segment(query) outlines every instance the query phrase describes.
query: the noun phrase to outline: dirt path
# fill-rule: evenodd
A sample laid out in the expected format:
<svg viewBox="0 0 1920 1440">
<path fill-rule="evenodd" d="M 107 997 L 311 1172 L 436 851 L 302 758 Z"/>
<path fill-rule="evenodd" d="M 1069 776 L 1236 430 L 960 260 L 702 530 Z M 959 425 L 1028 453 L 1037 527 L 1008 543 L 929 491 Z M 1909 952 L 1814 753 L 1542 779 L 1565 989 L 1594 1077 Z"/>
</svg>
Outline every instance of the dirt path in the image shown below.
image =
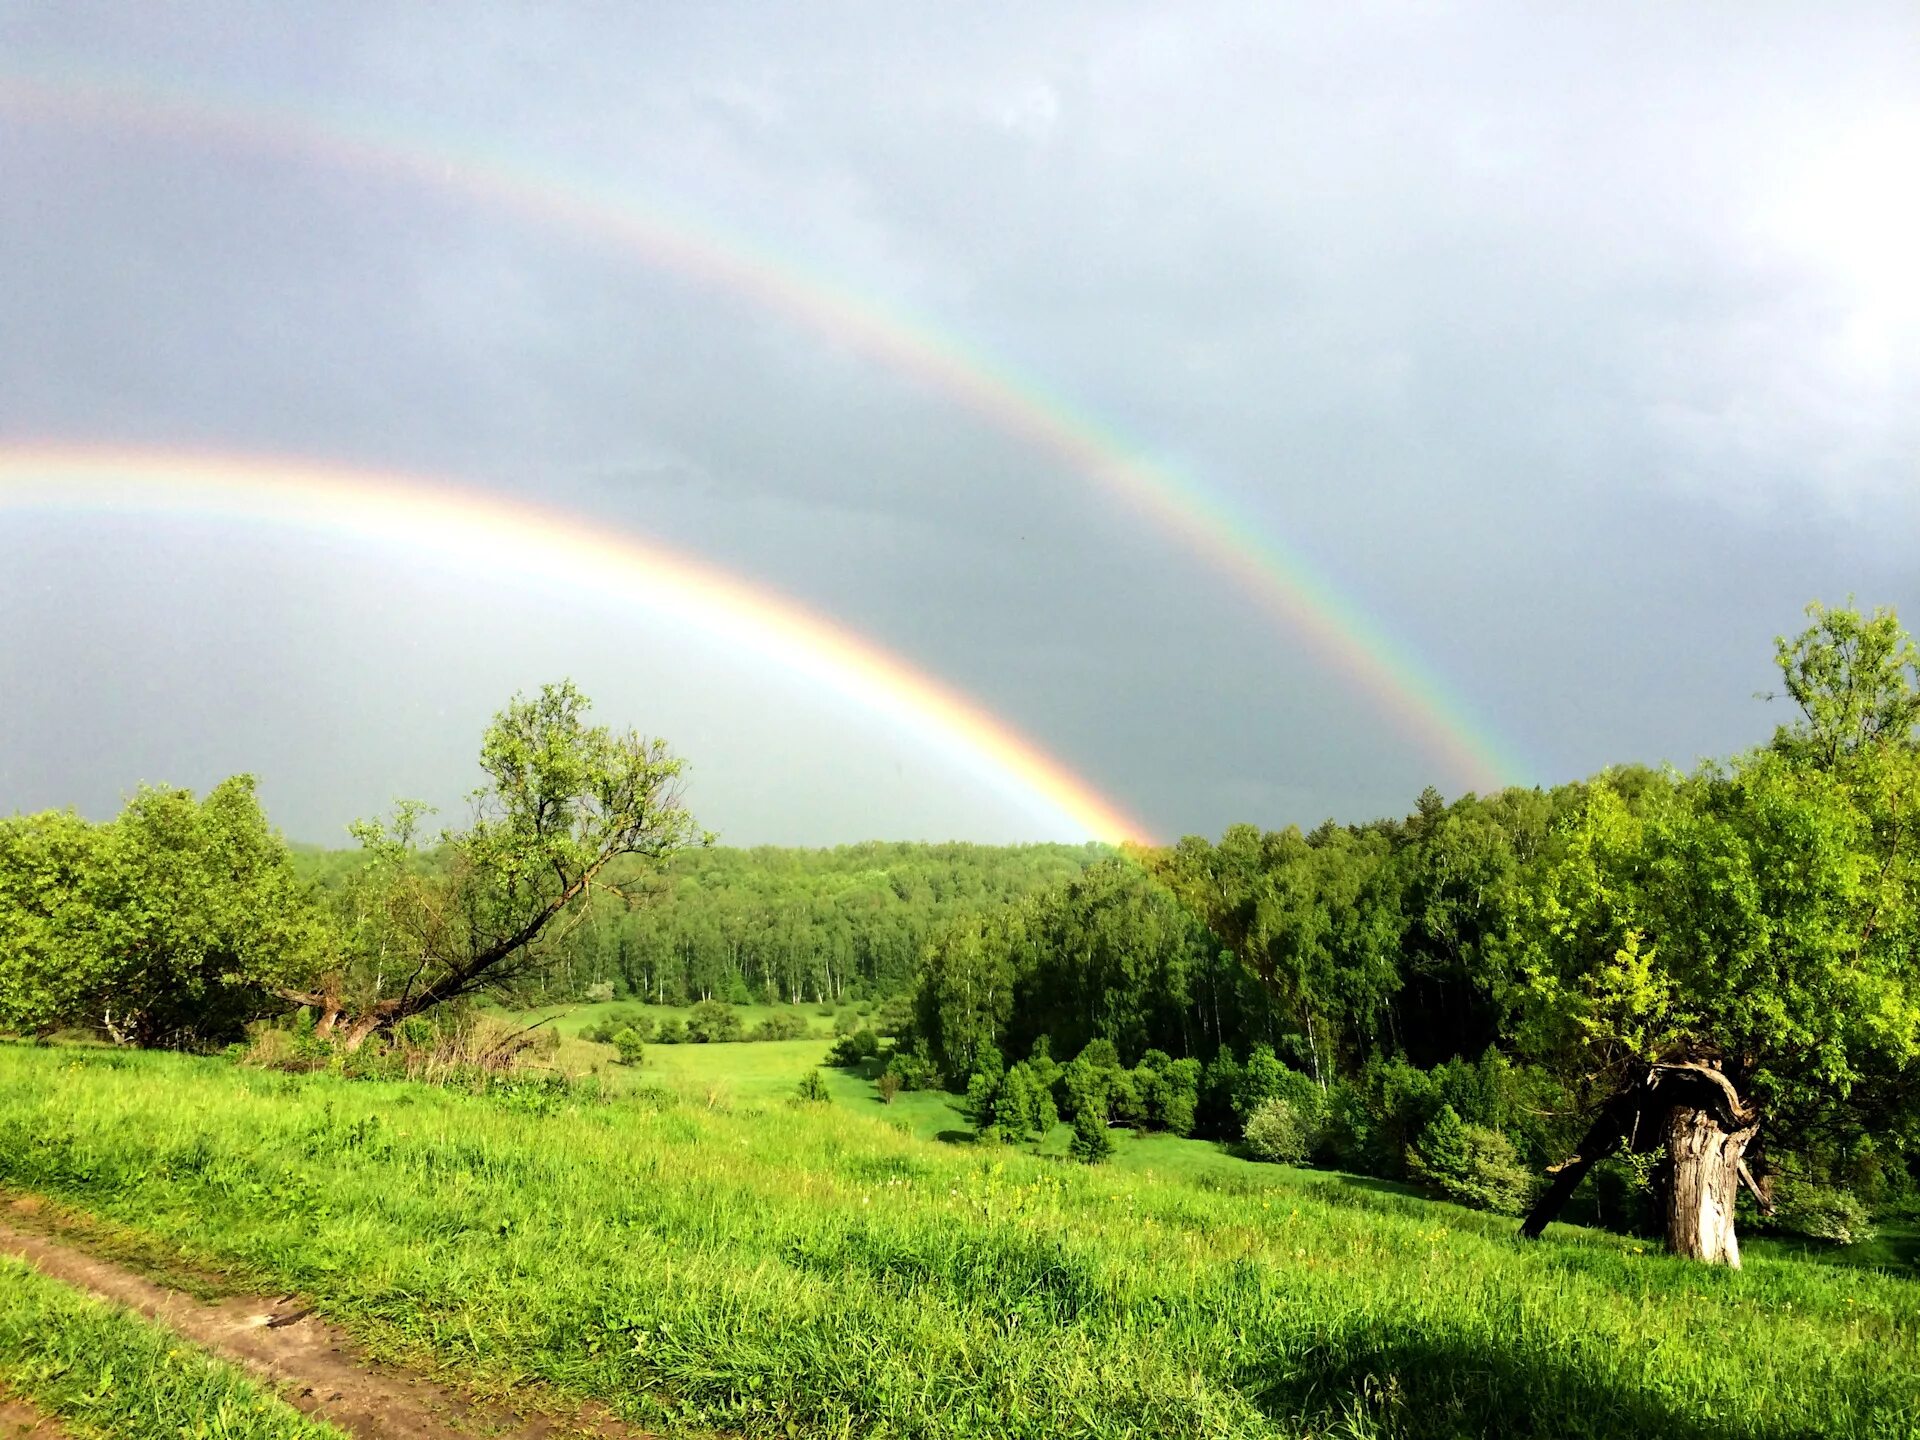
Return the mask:
<svg viewBox="0 0 1920 1440">
<path fill-rule="evenodd" d="M 315 1316 L 298 1300 L 240 1296 L 209 1303 L 157 1284 L 131 1270 L 9 1221 L 0 1219 L 0 1252 L 22 1258 L 49 1277 L 157 1320 L 190 1341 L 270 1382 L 294 1406 L 364 1440 L 447 1440 L 451 1437 L 484 1436 L 497 1440 L 552 1440 L 573 1435 L 607 1440 L 643 1440 L 646 1434 L 600 1411 L 579 1409 L 564 1417 L 475 1400 L 418 1376 L 368 1361 L 345 1331 Z M 9 1414 L 0 1400 L 0 1440 L 13 1440 Z M 15 1204 L 13 1214 L 31 1213 L 31 1207 Z"/>
<path fill-rule="evenodd" d="M 53 1420 L 24 1400 L 11 1396 L 4 1388 L 0 1388 L 0 1440 L 66 1440 L 67 1433 Z"/>
</svg>

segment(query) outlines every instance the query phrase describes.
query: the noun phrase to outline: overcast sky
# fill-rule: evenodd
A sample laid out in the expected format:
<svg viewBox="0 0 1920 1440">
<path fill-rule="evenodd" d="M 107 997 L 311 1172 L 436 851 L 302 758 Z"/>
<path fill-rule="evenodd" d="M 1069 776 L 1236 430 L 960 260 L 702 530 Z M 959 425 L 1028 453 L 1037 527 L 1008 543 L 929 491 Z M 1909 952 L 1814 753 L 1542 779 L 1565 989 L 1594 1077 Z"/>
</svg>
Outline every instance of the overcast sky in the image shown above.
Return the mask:
<svg viewBox="0 0 1920 1440">
<path fill-rule="evenodd" d="M 1620 760 L 1692 762 L 1763 738 L 1772 641 L 1812 598 L 1892 604 L 1920 620 L 1920 6 L 1361 4 L 276 6 L 0 1 L 0 445 L 32 439 L 262 453 L 428 474 L 592 518 L 789 596 L 970 696 L 1164 835 L 1404 812 L 1424 784 L 1463 788 L 1444 750 L 1259 606 L 1232 575 L 1051 451 L 909 371 L 727 283 L 418 175 L 153 116 L 184 102 L 496 160 L 730 238 L 1021 373 L 1312 564 L 1370 624 L 1439 679 L 1519 781 L 1551 784 Z M 730 842 L 1080 838 L 1062 818 L 990 784 L 942 747 L 647 611 L 526 584 L 510 570 L 198 519 L 0 511 L 0 810 L 70 805 L 104 816 L 140 781 L 202 785 L 248 768 L 291 837 L 325 842 L 401 793 L 451 803 L 471 782 L 479 729 L 513 690 L 571 674 L 608 719 L 664 734 L 692 761 L 695 810 Z"/>
</svg>

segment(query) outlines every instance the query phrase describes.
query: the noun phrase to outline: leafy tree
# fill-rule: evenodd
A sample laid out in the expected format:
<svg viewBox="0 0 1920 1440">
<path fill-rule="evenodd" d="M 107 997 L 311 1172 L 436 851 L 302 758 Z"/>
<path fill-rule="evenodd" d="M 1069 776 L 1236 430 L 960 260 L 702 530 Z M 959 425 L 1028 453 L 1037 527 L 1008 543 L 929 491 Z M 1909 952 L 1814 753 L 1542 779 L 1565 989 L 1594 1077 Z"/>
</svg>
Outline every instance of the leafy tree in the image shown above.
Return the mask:
<svg viewBox="0 0 1920 1440">
<path fill-rule="evenodd" d="M 348 1050 L 408 1016 L 510 981 L 540 964 L 536 944 L 562 916 L 577 924 L 610 864 L 625 857 L 653 866 L 687 846 L 709 843 L 680 800 L 681 762 L 662 741 L 587 723 L 588 700 L 569 682 L 544 687 L 536 698 L 516 697 L 493 721 L 483 737 L 480 759 L 489 782 L 473 793 L 474 819 L 466 829 L 442 831 L 437 852 L 424 855 L 416 841 L 423 808 L 404 803 L 389 822 L 364 822 L 354 828 L 367 856 L 365 875 L 381 902 L 366 908 L 360 946 L 347 964 L 308 988 L 286 990 L 288 998 L 319 1010 L 322 1035 L 338 1029 Z"/>
<path fill-rule="evenodd" d="M 1527 1043 L 1604 1101 L 1599 1118 L 1524 1227 L 1536 1235 L 1592 1163 L 1624 1143 L 1665 1148 L 1667 1243 L 1676 1253 L 1738 1265 L 1733 1203 L 1742 1180 L 1768 1204 L 1745 1161 L 1763 1126 L 1785 1139 L 1853 1130 L 1907 1109 L 1920 1045 L 1920 967 L 1915 951 L 1916 850 L 1908 829 L 1920 797 L 1920 761 L 1911 727 L 1919 711 L 1911 647 L 1890 620 L 1815 609 L 1816 624 L 1778 649 L 1781 670 L 1804 715 L 1761 751 L 1627 794 L 1604 778 L 1593 785 L 1558 850 L 1543 863 L 1517 925 L 1516 1007 Z"/>
<path fill-rule="evenodd" d="M 201 800 L 178 788 L 142 788 L 113 822 L 95 827 L 67 813 L 14 818 L 0 823 L 0 1028 L 28 1031 L 84 1026 L 117 1041 L 151 1045 L 193 1045 L 234 1038 L 248 1020 L 285 1008 L 275 991 L 316 968 L 331 941 L 324 919 L 293 872 L 286 846 L 259 809 L 252 776 L 224 780 Z"/>
</svg>

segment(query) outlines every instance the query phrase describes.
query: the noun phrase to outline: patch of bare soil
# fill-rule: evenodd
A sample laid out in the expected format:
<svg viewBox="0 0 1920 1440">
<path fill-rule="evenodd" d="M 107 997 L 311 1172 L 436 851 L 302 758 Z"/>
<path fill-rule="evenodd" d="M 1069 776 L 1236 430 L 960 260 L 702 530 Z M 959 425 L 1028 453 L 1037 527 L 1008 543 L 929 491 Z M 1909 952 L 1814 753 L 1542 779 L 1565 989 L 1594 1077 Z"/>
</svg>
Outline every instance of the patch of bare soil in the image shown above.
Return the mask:
<svg viewBox="0 0 1920 1440">
<path fill-rule="evenodd" d="M 454 1437 L 484 1436 L 499 1440 L 555 1440 L 582 1435 L 603 1440 L 644 1440 L 645 1433 L 594 1407 L 560 1413 L 480 1400 L 414 1374 L 371 1362 L 343 1330 L 320 1318 L 295 1297 L 236 1296 L 208 1302 L 157 1284 L 131 1270 L 31 1230 L 0 1220 L 0 1252 L 22 1258 L 50 1277 L 158 1321 L 190 1341 L 268 1381 L 294 1406 L 364 1440 L 450 1440 Z M 31 1202 L 8 1207 L 18 1219 L 35 1213 Z M 12 1440 L 13 1433 L 0 1423 L 0 1440 Z"/>
<path fill-rule="evenodd" d="M 55 1421 L 41 1412 L 29 1403 L 0 1389 L 0 1440 L 65 1440 L 68 1433 Z"/>
</svg>

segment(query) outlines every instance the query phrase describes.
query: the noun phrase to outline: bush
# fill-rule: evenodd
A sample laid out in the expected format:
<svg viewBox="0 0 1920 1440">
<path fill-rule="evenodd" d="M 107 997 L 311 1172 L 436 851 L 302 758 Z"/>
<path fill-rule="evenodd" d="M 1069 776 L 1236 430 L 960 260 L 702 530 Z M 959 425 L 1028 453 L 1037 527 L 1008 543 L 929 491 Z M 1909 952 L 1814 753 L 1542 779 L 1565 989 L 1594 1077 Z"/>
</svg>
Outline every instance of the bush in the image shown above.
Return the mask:
<svg viewBox="0 0 1920 1440">
<path fill-rule="evenodd" d="M 797 1086 L 796 1095 L 801 1103 L 818 1104 L 829 1102 L 830 1095 L 822 1073 L 817 1067 L 807 1071 Z"/>
<path fill-rule="evenodd" d="M 1312 1148 L 1314 1133 L 1311 1118 L 1290 1099 L 1276 1095 L 1261 1101 L 1244 1126 L 1243 1139 L 1247 1149 L 1257 1158 L 1271 1162 L 1298 1165 L 1306 1159 Z"/>
<path fill-rule="evenodd" d="M 1782 1177 L 1776 1186 L 1774 1227 L 1807 1238 L 1847 1245 L 1871 1239 L 1874 1233 L 1867 1208 L 1851 1190 Z"/>
<path fill-rule="evenodd" d="M 1524 1210 L 1533 1186 L 1532 1176 L 1520 1163 L 1514 1145 L 1502 1132 L 1462 1121 L 1451 1105 L 1447 1103 L 1421 1133 L 1407 1155 L 1409 1173 L 1448 1199 L 1471 1208 L 1515 1215 Z"/>
<path fill-rule="evenodd" d="M 620 1030 L 613 1035 L 610 1042 L 616 1050 L 620 1064 L 635 1067 L 641 1063 L 644 1055 L 645 1042 L 637 1031 L 631 1026 Z"/>
<path fill-rule="evenodd" d="M 609 982 L 602 982 L 587 986 L 583 995 L 587 1003 L 600 1004 L 611 1002 L 614 998 L 614 986 Z"/>
<path fill-rule="evenodd" d="M 744 1027 L 742 1019 L 734 1009 L 721 1001 L 709 999 L 701 1001 L 693 1007 L 686 1019 L 687 1038 L 694 1043 L 721 1043 L 738 1041 L 743 1037 Z"/>
<path fill-rule="evenodd" d="M 875 1083 L 882 1103 L 890 1106 L 903 1087 L 901 1077 L 890 1069 L 881 1074 Z"/>
<path fill-rule="evenodd" d="M 889 1061 L 886 1072 L 896 1077 L 898 1090 L 925 1090 L 937 1088 L 940 1078 L 931 1058 L 920 1052 L 902 1052 L 896 1051 Z"/>
<path fill-rule="evenodd" d="M 841 1010 L 835 1017 L 833 1029 L 836 1036 L 848 1036 L 863 1028 L 861 1013 L 850 1008 Z"/>
<path fill-rule="evenodd" d="M 582 1039 L 599 1043 L 612 1044 L 617 1033 L 623 1030 L 632 1030 L 643 1043 L 653 1038 L 655 1022 L 639 1008 L 628 1006 L 614 1010 L 601 1021 L 585 1027 L 579 1032 Z"/>
<path fill-rule="evenodd" d="M 784 1041 L 802 1038 L 808 1033 L 808 1024 L 804 1017 L 790 1010 L 783 1010 L 769 1016 L 756 1027 L 749 1038 L 756 1041 Z"/>
<path fill-rule="evenodd" d="M 842 1068 L 856 1068 L 866 1060 L 876 1057 L 880 1050 L 880 1039 L 873 1030 L 863 1027 L 840 1038 L 830 1050 L 827 1063 Z"/>
<path fill-rule="evenodd" d="M 656 1043 L 667 1045 L 687 1043 L 689 1038 L 687 1025 L 684 1020 L 676 1016 L 670 1016 L 662 1021 L 655 1037 Z"/>
<path fill-rule="evenodd" d="M 1115 1147 L 1104 1112 L 1090 1106 L 1081 1109 L 1074 1118 L 1070 1152 L 1075 1159 L 1087 1164 L 1101 1164 L 1113 1154 Z"/>
</svg>

